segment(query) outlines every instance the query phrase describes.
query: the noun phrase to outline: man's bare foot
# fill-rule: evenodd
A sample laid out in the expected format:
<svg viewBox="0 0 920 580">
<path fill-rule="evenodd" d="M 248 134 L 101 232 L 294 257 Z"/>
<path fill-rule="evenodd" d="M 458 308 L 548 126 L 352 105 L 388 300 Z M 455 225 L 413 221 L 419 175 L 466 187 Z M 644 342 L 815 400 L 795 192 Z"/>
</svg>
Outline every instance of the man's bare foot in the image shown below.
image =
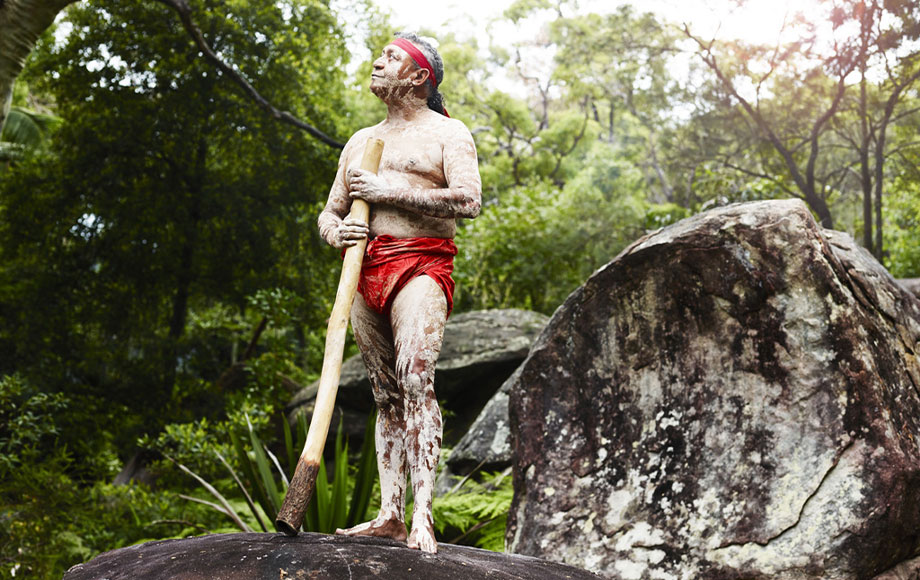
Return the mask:
<svg viewBox="0 0 920 580">
<path fill-rule="evenodd" d="M 430 524 L 427 523 L 421 526 L 414 526 L 407 542 L 408 547 L 414 549 L 418 549 L 423 552 L 430 553 L 437 553 L 437 543 L 434 536 L 434 531 Z"/>
<path fill-rule="evenodd" d="M 407 537 L 407 532 L 405 524 L 403 521 L 393 518 L 378 517 L 372 521 L 364 523 L 348 529 L 337 529 L 335 533 L 339 535 L 356 536 L 368 536 L 390 538 L 399 541 L 406 541 Z"/>
</svg>

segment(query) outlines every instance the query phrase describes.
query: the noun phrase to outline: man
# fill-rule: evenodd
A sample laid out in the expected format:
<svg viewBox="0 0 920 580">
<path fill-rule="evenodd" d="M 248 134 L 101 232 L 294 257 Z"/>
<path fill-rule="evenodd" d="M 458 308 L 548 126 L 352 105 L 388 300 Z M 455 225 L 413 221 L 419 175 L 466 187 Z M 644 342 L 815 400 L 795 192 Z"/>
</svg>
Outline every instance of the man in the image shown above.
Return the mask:
<svg viewBox="0 0 920 580">
<path fill-rule="evenodd" d="M 375 520 L 336 533 L 408 539 L 404 520 L 407 471 L 413 487 L 414 506 L 407 546 L 431 553 L 437 552 L 431 511 L 436 470 L 441 449 L 442 419 L 432 383 L 446 320 L 452 308 L 454 238 L 457 218 L 475 218 L 480 211 L 481 185 L 474 141 L 463 123 L 448 117 L 437 88 L 443 77 L 443 65 L 436 49 L 413 34 L 398 34 L 373 64 L 370 90 L 387 105 L 387 118 L 378 125 L 360 130 L 346 143 L 326 206 L 318 219 L 321 236 L 332 246 L 345 249 L 366 236 L 370 239 L 352 312 L 352 327 L 369 375 L 379 413 L 376 428 L 377 461 L 381 484 L 381 509 Z M 357 168 L 367 139 L 376 137 L 386 142 L 377 175 Z M 372 206 L 369 225 L 347 217 L 352 199 L 363 199 Z"/>
</svg>

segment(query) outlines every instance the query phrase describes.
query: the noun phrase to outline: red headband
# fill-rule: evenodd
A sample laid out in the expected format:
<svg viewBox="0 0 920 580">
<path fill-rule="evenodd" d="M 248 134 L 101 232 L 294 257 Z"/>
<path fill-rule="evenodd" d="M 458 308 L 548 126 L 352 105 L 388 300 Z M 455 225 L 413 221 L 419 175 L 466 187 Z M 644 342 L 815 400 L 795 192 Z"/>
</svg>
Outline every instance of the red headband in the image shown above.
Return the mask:
<svg viewBox="0 0 920 580">
<path fill-rule="evenodd" d="M 436 89 L 438 82 L 433 68 L 422 52 L 409 41 L 403 38 L 395 38 L 390 44 L 397 46 L 407 52 L 417 65 L 429 71 L 429 80 L 432 84 L 432 87 Z"/>
<path fill-rule="evenodd" d="M 425 56 L 416 46 L 406 39 L 399 37 L 393 40 L 390 44 L 398 47 L 404 50 L 413 60 L 419 67 L 426 69 L 429 73 L 429 80 L 433 88 L 437 90 L 438 82 L 433 68 Z M 442 105 L 443 114 L 450 119 L 450 117 L 447 111 Z"/>
</svg>

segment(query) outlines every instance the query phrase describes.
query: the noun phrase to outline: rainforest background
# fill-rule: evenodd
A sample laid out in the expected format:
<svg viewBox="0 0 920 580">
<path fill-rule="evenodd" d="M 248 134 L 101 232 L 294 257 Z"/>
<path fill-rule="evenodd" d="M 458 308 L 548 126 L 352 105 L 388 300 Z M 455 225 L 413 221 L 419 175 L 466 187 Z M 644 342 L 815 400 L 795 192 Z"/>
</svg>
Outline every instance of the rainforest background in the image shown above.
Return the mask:
<svg viewBox="0 0 920 580">
<path fill-rule="evenodd" d="M 357 129 L 380 121 L 386 112 L 366 88 L 372 60 L 395 31 L 390 14 L 369 0 L 282 0 L 114 1 L 32 2 L 54 8 L 57 21 L 43 32 L 18 76 L 0 140 L 0 577 L 59 578 L 66 569 L 103 551 L 147 540 L 258 527 L 265 510 L 240 491 L 256 480 L 276 479 L 281 493 L 287 467 L 283 408 L 294 390 L 319 376 L 326 319 L 334 296 L 340 260 L 319 238 L 314 224 L 332 182 L 341 143 Z M 802 14 L 791 12 L 772 44 L 706 38 L 692 28 L 625 3 L 594 13 L 571 0 L 516 0 L 499 20 L 539 31 L 526 40 L 438 33 L 446 74 L 441 89 L 451 114 L 471 128 L 478 149 L 484 201 L 482 216 L 459 225 L 456 311 L 515 307 L 550 313 L 588 276 L 640 235 L 712 207 L 746 200 L 802 198 L 824 226 L 849 232 L 898 278 L 920 277 L 920 62 L 920 7 L 905 0 L 813 0 Z M 441 501 L 441 537 L 501 550 L 501 528 L 510 497 L 510 477 L 483 473 L 471 487 Z M 197 46 L 174 6 L 183 6 L 215 56 L 274 106 L 331 137 L 325 141 L 272 115 Z M 352 467 L 337 470 L 343 492 L 363 486 L 354 448 Z M 0 1 L 0 36 L 17 25 L 11 9 L 25 0 Z M 147 465 L 146 482 L 115 480 L 131 461 Z M 279 465 L 261 465 L 275 453 Z M 251 475 L 239 486 L 233 475 Z"/>
</svg>

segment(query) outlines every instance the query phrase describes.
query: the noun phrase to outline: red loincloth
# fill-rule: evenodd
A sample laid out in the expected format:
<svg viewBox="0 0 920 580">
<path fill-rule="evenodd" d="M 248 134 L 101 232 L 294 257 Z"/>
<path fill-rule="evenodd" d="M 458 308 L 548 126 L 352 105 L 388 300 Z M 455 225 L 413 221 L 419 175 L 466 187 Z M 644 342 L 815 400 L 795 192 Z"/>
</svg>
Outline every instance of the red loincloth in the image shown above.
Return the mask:
<svg viewBox="0 0 920 580">
<path fill-rule="evenodd" d="M 388 314 L 393 301 L 400 290 L 416 277 L 426 275 L 433 279 L 443 290 L 447 301 L 447 314 L 450 315 L 453 305 L 453 294 L 455 283 L 451 276 L 453 269 L 453 258 L 457 253 L 457 248 L 452 239 L 427 237 L 409 238 L 397 238 L 381 234 L 368 243 L 359 280 L 358 289 L 368 306 L 380 314 Z"/>
</svg>

